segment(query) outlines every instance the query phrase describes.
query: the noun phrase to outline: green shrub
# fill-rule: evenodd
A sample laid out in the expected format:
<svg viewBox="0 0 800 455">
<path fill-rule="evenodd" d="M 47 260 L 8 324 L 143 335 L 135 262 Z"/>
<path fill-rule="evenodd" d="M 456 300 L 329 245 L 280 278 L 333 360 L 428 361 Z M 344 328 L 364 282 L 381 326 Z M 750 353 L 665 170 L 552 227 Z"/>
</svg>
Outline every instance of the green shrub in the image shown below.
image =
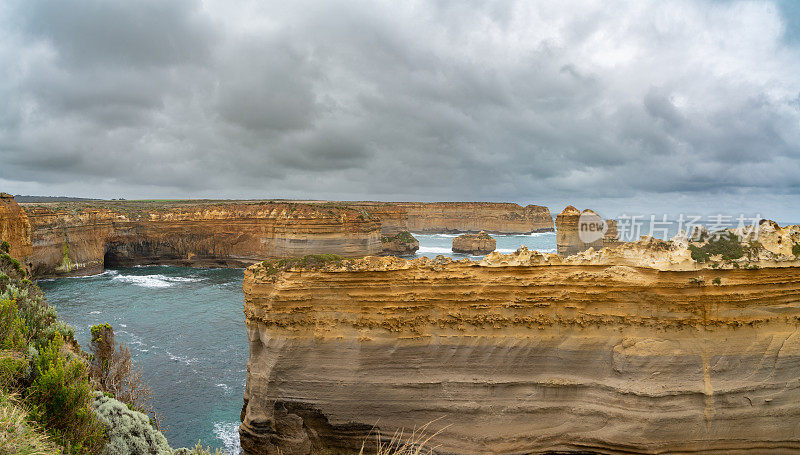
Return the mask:
<svg viewBox="0 0 800 455">
<path fill-rule="evenodd" d="M 106 447 L 106 454 L 148 454 L 169 455 L 173 453 L 162 433 L 152 427 L 149 417 L 145 414 L 131 409 L 124 403 L 116 399 L 110 397 L 99 391 L 93 394 L 92 407 L 100 422 L 105 426 L 108 438 L 108 443 Z"/>
<path fill-rule="evenodd" d="M 721 279 L 720 277 L 716 277 L 712 280 L 712 284 L 717 285 L 721 285 Z"/>
<path fill-rule="evenodd" d="M 405 243 L 412 243 L 416 241 L 409 231 L 402 231 L 392 236 L 383 236 L 381 239 L 382 243 L 387 243 L 392 242 L 396 240 Z"/>
<path fill-rule="evenodd" d="M 36 365 L 36 377 L 27 391 L 26 401 L 32 406 L 32 417 L 49 431 L 56 441 L 63 445 L 67 452 L 73 454 L 87 454 L 100 453 L 105 445 L 103 430 L 95 415 L 90 408 L 92 397 L 85 365 L 80 359 L 68 359 L 60 352 L 65 342 L 58 332 L 52 341 L 40 350 Z"/>
<path fill-rule="evenodd" d="M 10 246 L 9 242 L 5 241 L 1 241 L 3 242 L 0 242 L 0 252 L 8 254 L 9 252 L 10 254 Z"/>
<path fill-rule="evenodd" d="M 794 243 L 792 247 L 792 252 L 795 257 L 800 257 L 800 243 Z"/>
<path fill-rule="evenodd" d="M 262 262 L 262 266 L 269 276 L 284 270 L 295 267 L 308 268 L 314 268 L 323 266 L 328 264 L 342 262 L 344 258 L 335 254 L 312 254 L 297 258 L 287 258 L 275 260 L 266 260 Z"/>
<path fill-rule="evenodd" d="M 717 255 L 721 255 L 723 260 L 733 260 L 741 258 L 746 253 L 743 248 L 737 235 L 731 232 L 726 232 L 719 235 L 713 236 L 708 242 L 701 246 L 691 245 L 689 247 L 692 259 L 698 262 L 707 262 L 711 256 Z"/>
</svg>

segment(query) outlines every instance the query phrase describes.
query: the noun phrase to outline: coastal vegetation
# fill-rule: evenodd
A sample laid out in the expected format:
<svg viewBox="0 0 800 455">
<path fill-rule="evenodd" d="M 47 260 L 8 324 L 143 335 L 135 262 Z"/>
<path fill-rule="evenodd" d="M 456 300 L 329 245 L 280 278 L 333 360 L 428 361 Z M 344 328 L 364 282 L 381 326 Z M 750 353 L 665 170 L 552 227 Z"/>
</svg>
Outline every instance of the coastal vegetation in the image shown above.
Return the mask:
<svg viewBox="0 0 800 455">
<path fill-rule="evenodd" d="M 132 361 L 129 349 L 123 344 L 115 341 L 112 327 L 106 323 L 91 327 L 90 353 L 83 351 L 76 341 L 73 327 L 58 319 L 55 308 L 48 304 L 43 292 L 27 278 L 27 271 L 8 253 L 13 253 L 5 242 L 0 242 L 3 251 L 0 255 L 0 453 L 86 455 L 91 454 L 119 455 L 139 453 L 197 455 L 211 455 L 210 449 L 201 446 L 173 451 L 159 430 L 160 418 L 149 404 L 150 391 L 142 379 L 142 372 Z"/>
<path fill-rule="evenodd" d="M 692 259 L 700 263 L 707 262 L 713 256 L 720 255 L 723 260 L 733 260 L 741 258 L 745 254 L 745 250 L 741 244 L 738 236 L 731 232 L 725 232 L 723 233 L 718 233 L 711 237 L 707 242 L 702 245 L 689 245 Z"/>
<path fill-rule="evenodd" d="M 343 257 L 335 254 L 311 254 L 300 257 L 292 258 L 286 258 L 274 260 L 266 260 L 262 262 L 262 266 L 269 276 L 276 274 L 280 271 L 289 269 L 293 267 L 298 267 L 307 268 L 318 267 L 334 263 L 339 263 L 345 259 Z"/>
</svg>

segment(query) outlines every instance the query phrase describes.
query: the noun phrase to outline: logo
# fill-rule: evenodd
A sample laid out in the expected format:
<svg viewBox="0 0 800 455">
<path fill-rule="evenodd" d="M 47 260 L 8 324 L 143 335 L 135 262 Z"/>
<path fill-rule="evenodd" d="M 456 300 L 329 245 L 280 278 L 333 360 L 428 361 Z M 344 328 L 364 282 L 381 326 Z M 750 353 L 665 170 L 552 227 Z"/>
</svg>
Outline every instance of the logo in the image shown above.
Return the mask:
<svg viewBox="0 0 800 455">
<path fill-rule="evenodd" d="M 583 212 L 580 216 L 578 222 L 578 234 L 581 241 L 588 244 L 593 243 L 602 239 L 607 231 L 608 227 L 604 219 L 598 215 L 592 212 Z"/>
</svg>

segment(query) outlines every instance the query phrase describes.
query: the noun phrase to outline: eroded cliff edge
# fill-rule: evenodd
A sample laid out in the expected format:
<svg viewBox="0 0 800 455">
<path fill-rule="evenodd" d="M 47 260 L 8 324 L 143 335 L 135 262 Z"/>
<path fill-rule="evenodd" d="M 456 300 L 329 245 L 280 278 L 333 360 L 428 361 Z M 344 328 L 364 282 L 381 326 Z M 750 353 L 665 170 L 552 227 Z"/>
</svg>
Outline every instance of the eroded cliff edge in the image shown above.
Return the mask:
<svg viewBox="0 0 800 455">
<path fill-rule="evenodd" d="M 130 201 L 124 202 L 102 201 L 86 203 L 25 204 L 25 210 L 32 227 L 32 255 L 29 262 L 35 276 L 97 273 L 106 265 L 161 264 L 193 266 L 245 266 L 266 258 L 280 258 L 315 253 L 333 253 L 345 256 L 361 256 L 381 253 L 380 221 L 353 209 L 316 204 L 302 204 L 267 202 L 240 202 L 188 201 L 166 202 Z"/>
<path fill-rule="evenodd" d="M 421 258 L 409 261 L 391 257 L 335 261 L 312 267 L 296 265 L 281 270 L 261 263 L 247 269 L 244 280 L 245 312 L 251 349 L 240 438 L 246 453 L 356 453 L 370 431 L 389 438 L 398 428 L 412 429 L 435 419 L 437 452 L 452 454 L 511 454 L 583 450 L 604 453 L 779 453 L 800 448 L 800 261 L 777 248 L 800 234 L 800 227 L 773 229 L 747 268 L 696 263 L 684 241 L 664 242 L 651 239 L 598 251 L 592 249 L 567 258 L 524 250 L 508 255 L 494 253 L 479 262 Z"/>
</svg>

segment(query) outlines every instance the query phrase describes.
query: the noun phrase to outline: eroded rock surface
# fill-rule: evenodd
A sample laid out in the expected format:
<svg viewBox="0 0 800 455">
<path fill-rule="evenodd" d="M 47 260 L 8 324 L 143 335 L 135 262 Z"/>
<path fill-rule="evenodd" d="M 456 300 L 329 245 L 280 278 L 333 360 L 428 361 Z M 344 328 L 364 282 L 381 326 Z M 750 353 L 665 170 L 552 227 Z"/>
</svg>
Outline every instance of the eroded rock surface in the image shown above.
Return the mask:
<svg viewBox="0 0 800 455">
<path fill-rule="evenodd" d="M 361 256 L 381 253 L 380 221 L 353 209 L 311 204 L 273 203 L 220 203 L 197 201 L 171 202 L 124 202 L 102 201 L 89 203 L 26 204 L 25 209 L 32 226 L 33 253 L 30 261 L 35 276 L 97 273 L 106 265 L 165 264 L 193 266 L 245 266 L 266 258 L 292 257 L 310 254 L 333 253 L 345 256 Z"/>
<path fill-rule="evenodd" d="M 407 231 L 402 231 L 394 235 L 386 236 L 382 236 L 381 240 L 384 255 L 413 255 L 419 248 L 419 241 L 415 238 Z"/>
<path fill-rule="evenodd" d="M 439 233 L 448 232 L 453 233 L 472 232 L 476 233 L 482 231 L 506 234 L 515 234 L 537 232 L 553 232 L 553 220 L 547 207 L 532 205 L 523 207 L 517 204 L 507 203 L 472 202 L 407 203 L 391 203 L 406 210 L 407 214 L 407 230 L 416 233 Z"/>
<path fill-rule="evenodd" d="M 5 241 L 9 243 L 11 256 L 24 261 L 32 254 L 31 235 L 31 227 L 28 219 L 25 213 L 15 201 L 12 195 L 5 193 L 0 193 L 0 241 Z"/>
<path fill-rule="evenodd" d="M 479 234 L 464 234 L 454 238 L 452 245 L 452 251 L 458 253 L 476 255 L 485 255 L 492 252 L 496 249 L 496 240 L 492 237 L 484 232 L 480 232 Z"/>
<path fill-rule="evenodd" d="M 687 243 L 648 239 L 598 251 L 591 249 L 566 258 L 522 249 L 513 255 L 491 254 L 479 262 L 443 258 L 406 260 L 393 257 L 373 257 L 328 262 L 314 267 L 253 265 L 244 272 L 245 312 L 250 348 L 241 441 L 247 454 L 357 453 L 363 441 L 370 445 L 375 433 L 388 438 L 401 428 L 411 429 L 435 420 L 430 431 L 443 430 L 432 442 L 439 454 L 509 454 L 584 451 L 603 453 L 783 453 L 800 450 L 800 335 L 800 261 L 776 247 L 777 238 L 793 238 L 799 227 L 785 227 L 770 233 L 748 269 L 694 262 Z"/>
</svg>

